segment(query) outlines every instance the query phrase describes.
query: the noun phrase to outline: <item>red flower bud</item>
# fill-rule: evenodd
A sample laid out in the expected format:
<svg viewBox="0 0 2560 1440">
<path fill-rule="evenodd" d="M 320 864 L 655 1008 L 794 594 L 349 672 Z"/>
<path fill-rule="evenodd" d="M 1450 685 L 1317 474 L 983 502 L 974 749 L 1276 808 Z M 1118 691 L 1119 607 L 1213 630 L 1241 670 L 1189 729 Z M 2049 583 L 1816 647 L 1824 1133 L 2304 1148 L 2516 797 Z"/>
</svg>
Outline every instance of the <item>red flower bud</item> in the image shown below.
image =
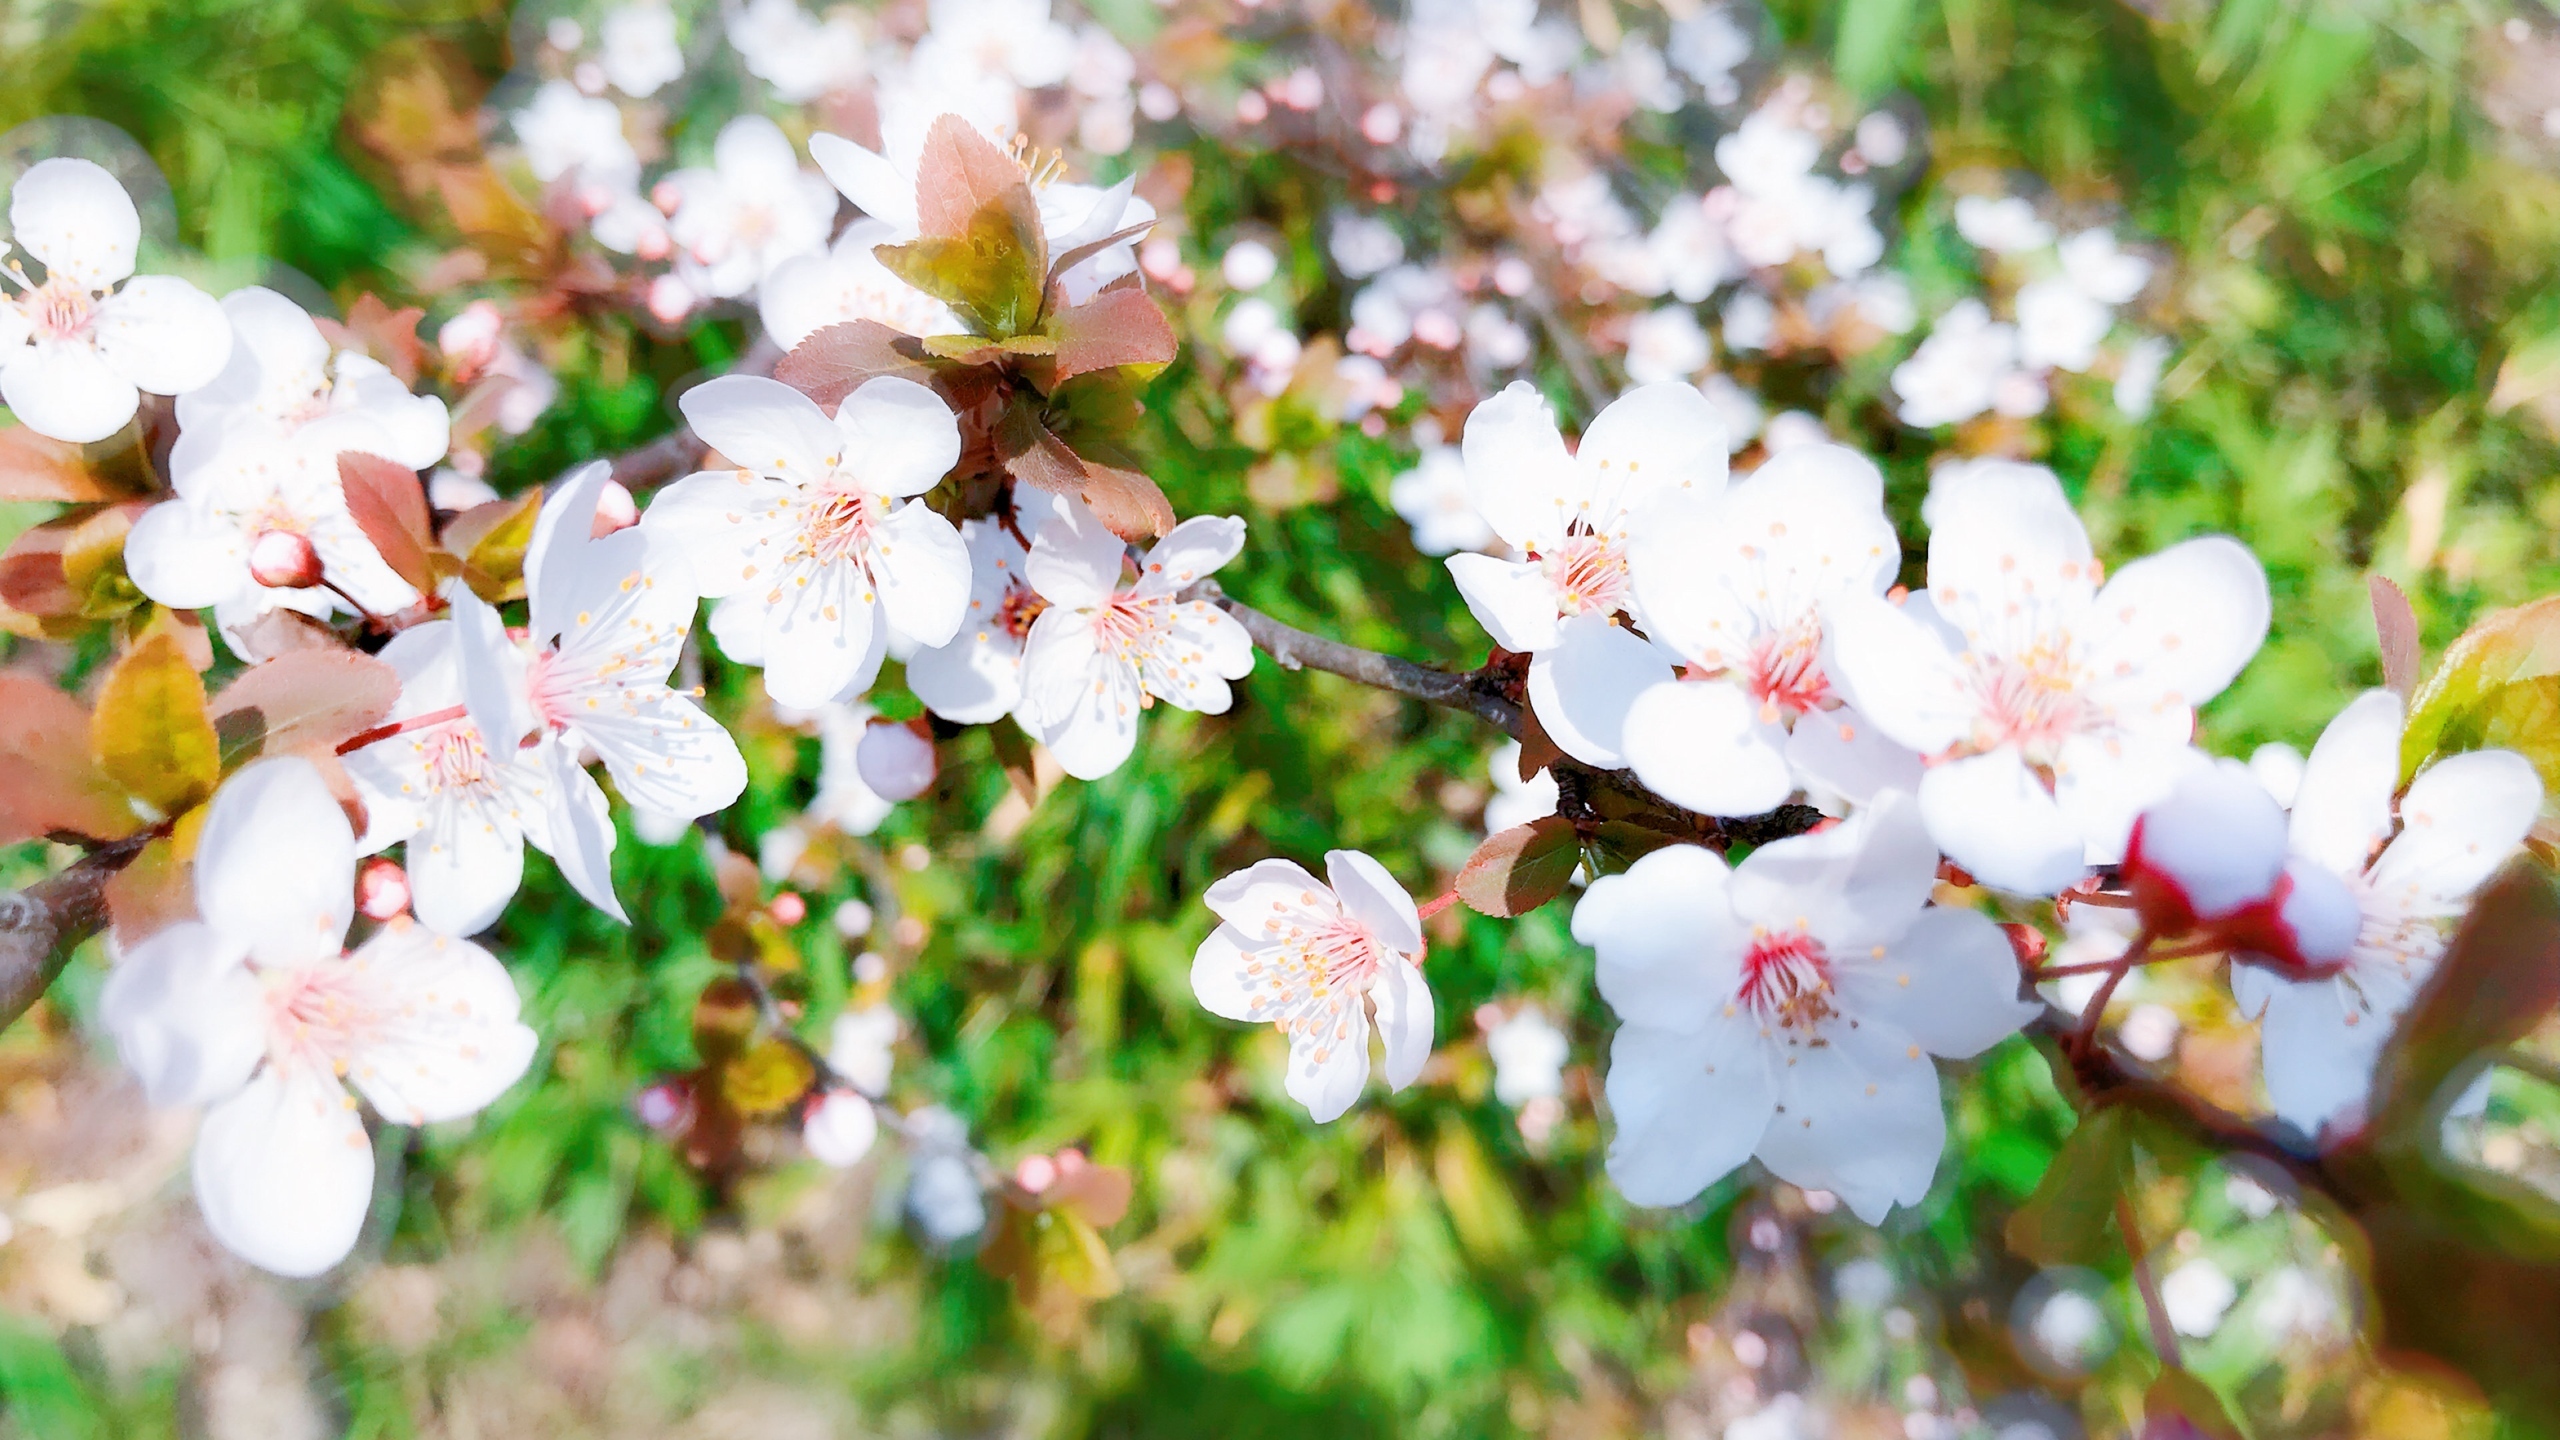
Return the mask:
<svg viewBox="0 0 2560 1440">
<path fill-rule="evenodd" d="M 389 859 L 378 857 L 367 862 L 359 872 L 356 886 L 358 910 L 369 918 L 378 921 L 387 921 L 403 913 L 411 902 L 411 886 L 401 865 Z"/>
<path fill-rule="evenodd" d="M 322 562 L 310 540 L 302 534 L 286 530 L 267 530 L 257 535 L 250 546 L 249 561 L 252 578 L 260 585 L 278 588 L 305 588 L 319 584 L 323 574 Z"/>
</svg>

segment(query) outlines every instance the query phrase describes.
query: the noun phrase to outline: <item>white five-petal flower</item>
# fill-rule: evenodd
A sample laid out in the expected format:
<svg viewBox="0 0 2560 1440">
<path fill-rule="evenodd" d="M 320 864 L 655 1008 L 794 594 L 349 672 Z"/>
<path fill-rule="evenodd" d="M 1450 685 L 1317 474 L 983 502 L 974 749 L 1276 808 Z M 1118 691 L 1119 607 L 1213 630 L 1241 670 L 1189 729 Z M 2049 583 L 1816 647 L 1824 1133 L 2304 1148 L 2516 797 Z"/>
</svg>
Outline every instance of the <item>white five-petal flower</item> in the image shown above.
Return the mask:
<svg viewBox="0 0 2560 1440">
<path fill-rule="evenodd" d="M 1731 870 L 1712 851 L 1682 844 L 1650 853 L 1624 873 L 1596 880 L 1574 911 L 1574 936 L 1598 951 L 1597 986 L 1624 1023 L 1614 1039 L 1605 1091 L 1617 1125 L 1606 1168 L 1623 1193 L 1640 1205 L 1681 1205 L 1754 1155 L 1787 1182 L 1837 1193 L 1869 1224 L 1927 1194 L 1946 1133 L 1932 1056 L 1969 1058 L 2018 1029 L 2037 1009 L 2018 998 L 2019 972 L 2008 940 L 1980 913 L 1928 905 L 1939 856 L 1907 795 L 1892 792 L 1839 826 L 1766 845 Z"/>
<path fill-rule="evenodd" d="M 2484 750 L 2445 756 L 2419 774 L 2395 803 L 2403 719 L 2399 699 L 2387 690 L 2361 696 L 2329 724 L 2306 763 L 2286 830 L 2293 861 L 2318 865 L 2344 880 L 2361 914 L 2346 968 L 2333 977 L 2293 981 L 2255 964 L 2234 965 L 2231 982 L 2244 1010 L 2263 1015 L 2263 1070 L 2276 1114 L 2310 1134 L 2360 1119 L 2379 1056 L 2396 1022 L 2445 951 L 2450 923 L 2467 909 L 2471 896 L 2521 845 L 2541 807 L 2542 787 L 2532 764 L 2510 750 Z"/>
<path fill-rule="evenodd" d="M 1917 795 L 1931 834 L 1949 858 L 1989 885 L 2020 894 L 2051 894 L 2079 880 L 2085 866 L 2119 860 L 2133 817 L 2174 783 L 2193 727 L 2194 707 L 2221 691 L 2255 652 L 2267 631 L 2270 605 L 2264 572 L 2248 549 L 2223 536 L 2190 540 L 2128 565 L 2104 585 L 2085 531 L 2050 471 L 2026 465 L 1986 465 L 1941 475 L 1927 510 L 1932 526 L 1928 596 L 1900 607 L 1874 596 L 1846 596 L 1828 608 L 1832 673 L 1856 708 L 1894 740 L 1932 759 Z"/>
<path fill-rule="evenodd" d="M 958 421 L 932 389 L 894 376 L 873 379 L 845 398 L 832 419 L 802 393 L 771 379 L 734 375 L 709 381 L 685 393 L 679 404 L 697 433 L 738 468 L 698 473 L 668 488 L 649 508 L 641 528 L 694 560 L 694 580 L 708 596 L 728 597 L 714 635 L 741 638 L 766 668 L 766 690 L 779 703 L 807 709 L 868 683 L 886 652 L 889 626 L 928 646 L 950 641 L 966 614 L 972 563 L 960 535 L 944 517 L 914 499 L 936 486 L 959 458 Z"/>
<path fill-rule="evenodd" d="M 133 276 L 140 235 L 139 214 L 129 195 L 107 170 L 88 160 L 56 158 L 38 162 L 20 176 L 11 194 L 9 217 L 14 244 L 45 268 L 40 283 L 13 260 L 0 270 L 0 395 L 22 424 L 53 439 L 76 442 L 104 440 L 133 419 L 141 392 L 178 395 L 205 384 L 221 372 L 231 349 L 231 333 L 216 302 L 195 286 L 174 276 Z"/>
<path fill-rule="evenodd" d="M 1615 622 L 1637 607 L 1628 551 L 1640 517 L 1668 495 L 1713 496 L 1726 484 L 1727 452 L 1721 423 L 1701 392 L 1683 383 L 1642 386 L 1617 399 L 1593 420 L 1576 452 L 1568 453 L 1549 406 L 1527 382 L 1516 382 L 1469 414 L 1461 446 L 1475 510 L 1523 559 L 1459 553 L 1445 562 L 1477 619 L 1504 649 L 1532 654 L 1528 697 L 1546 731 L 1565 752 L 1592 765 L 1618 768 L 1624 718 L 1637 693 L 1670 672 L 1668 657 Z"/>
<path fill-rule="evenodd" d="M 1369 1077 L 1372 1017 L 1386 1048 L 1385 1074 L 1391 1090 L 1400 1090 L 1416 1079 L 1433 1046 L 1434 1012 L 1430 989 L 1416 962 L 1425 951 L 1418 913 L 1408 893 L 1381 864 L 1361 851 L 1337 850 L 1327 853 L 1328 886 L 1293 862 L 1272 858 L 1228 876 L 1209 889 L 1205 901 L 1223 923 L 1199 946 L 1191 973 L 1195 993 L 1205 1009 L 1227 1019 L 1277 1025 L 1291 1045 L 1285 1088 L 1320 1123 L 1339 1117 L 1355 1101 Z"/>
<path fill-rule="evenodd" d="M 1199 713 L 1223 713 L 1232 702 L 1228 681 L 1251 672 L 1252 640 L 1235 620 L 1209 601 L 1180 599 L 1180 593 L 1236 556 L 1245 538 L 1245 523 L 1237 517 L 1195 517 L 1178 525 L 1138 561 L 1136 579 L 1123 582 L 1126 547 L 1088 508 L 1063 506 L 1038 532 L 1024 566 L 1036 593 L 1050 602 L 1030 627 L 1023 654 L 1024 703 L 1041 739 L 1069 774 L 1087 780 L 1111 773 L 1134 749 L 1138 714 L 1158 699 Z"/>
<path fill-rule="evenodd" d="M 1625 720 L 1623 755 L 1645 784 L 1677 803 L 1713 815 L 1750 815 L 1774 809 L 1803 782 L 1861 802 L 1883 787 L 1911 789 L 1920 781 L 1918 760 L 1840 703 L 1824 663 L 1822 608 L 1838 596 L 1880 596 L 1891 583 L 1901 557 L 1899 539 L 1883 511 L 1883 478 L 1870 461 L 1845 447 L 1823 444 L 1787 450 L 1723 493 L 1670 500 L 1629 544 L 1634 589 L 1651 636 L 1682 660 L 1684 678 L 1659 680 L 1637 697 Z"/>
<path fill-rule="evenodd" d="M 1036 535 L 1061 505 L 1081 508 L 1081 501 L 1055 498 L 1023 485 L 1013 490 L 1011 515 L 994 515 L 965 522 L 960 529 L 972 566 L 967 612 L 958 630 L 945 645 L 921 649 L 907 661 L 907 682 L 920 701 L 937 715 L 962 724 L 986 724 L 1022 708 L 1024 647 L 1032 626 L 1048 604 L 1030 585 L 1026 563 L 1031 552 L 1023 537 Z"/>
<path fill-rule="evenodd" d="M 295 1277 L 320 1273 L 351 1250 L 372 1197 L 372 1146 L 356 1107 L 359 1094 L 391 1123 L 411 1125 L 460 1118 L 484 1108 L 525 1072 L 536 1047 L 507 972 L 486 950 L 404 919 L 392 922 L 351 954 L 341 952 L 352 916 L 356 849 L 350 824 L 310 762 L 290 757 L 255 762 L 231 777 L 208 807 L 194 864 L 199 920 L 165 929 L 121 956 L 101 995 L 100 1013 L 154 1105 L 208 1105 L 194 1153 L 194 1185 L 207 1226 L 222 1243 L 260 1267 Z"/>
</svg>

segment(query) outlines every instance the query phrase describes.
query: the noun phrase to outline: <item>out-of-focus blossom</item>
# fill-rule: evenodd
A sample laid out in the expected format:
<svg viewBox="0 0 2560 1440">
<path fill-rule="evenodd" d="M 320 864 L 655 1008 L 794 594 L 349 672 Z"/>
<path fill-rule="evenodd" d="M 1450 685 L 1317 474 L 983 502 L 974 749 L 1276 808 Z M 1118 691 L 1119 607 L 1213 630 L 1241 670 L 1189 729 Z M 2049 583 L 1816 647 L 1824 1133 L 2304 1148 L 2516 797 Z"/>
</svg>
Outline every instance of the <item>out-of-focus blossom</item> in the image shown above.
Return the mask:
<svg viewBox="0 0 2560 1440">
<path fill-rule="evenodd" d="M 1403 240 L 1392 225 L 1380 218 L 1343 211 L 1335 213 L 1330 222 L 1329 251 L 1345 277 L 1360 281 L 1402 262 L 1405 252 Z"/>
<path fill-rule="evenodd" d="M 824 176 L 803 169 L 788 137 L 771 121 L 759 115 L 742 115 L 725 124 L 715 143 L 712 167 L 677 170 L 665 180 L 679 200 L 669 220 L 669 234 L 678 248 L 676 274 L 699 296 L 722 299 L 747 295 L 787 260 L 824 252 L 839 200 Z"/>
<path fill-rule="evenodd" d="M 1898 414 L 1905 424 L 1924 429 L 1961 422 L 1994 408 L 2003 399 L 2003 384 L 2018 371 L 2018 333 L 2014 326 L 1993 320 L 1981 301 L 1968 298 L 1950 308 L 1916 350 L 1892 372 L 1892 386 L 1901 401 Z M 2041 409 L 2041 389 L 2035 409 Z"/>
<path fill-rule="evenodd" d="M 2222 1267 L 2207 1257 L 2197 1257 L 2181 1263 L 2160 1280 L 2160 1301 L 2177 1333 L 2196 1338 L 2206 1337 L 2217 1331 L 2239 1293 L 2236 1284 Z"/>
<path fill-rule="evenodd" d="M 1732 72 L 1752 54 L 1752 40 L 1725 5 L 1701 5 L 1673 23 L 1665 51 L 1669 61 L 1701 88 L 1710 105 L 1729 105 L 1739 97 L 1739 86 Z"/>
<path fill-rule="evenodd" d="M 2040 249 L 2053 243 L 2055 231 L 2037 216 L 2034 206 L 2023 197 L 1967 195 L 1956 200 L 1953 213 L 1959 234 L 1977 247 L 2004 255 Z"/>
<path fill-rule="evenodd" d="M 601 65 L 612 86 L 635 98 L 646 98 L 684 74 L 684 57 L 678 41 L 676 17 L 670 8 L 659 0 L 631 0 L 607 12 L 600 25 Z"/>
<path fill-rule="evenodd" d="M 1524 1005 L 1487 1031 L 1484 1044 L 1495 1069 L 1493 1092 L 1501 1103 L 1517 1108 L 1539 1098 L 1562 1095 L 1562 1067 L 1570 1052 L 1566 1036 L 1538 1005 Z"/>
<path fill-rule="evenodd" d="M 1497 833 L 1555 813 L 1561 790 L 1551 770 L 1542 769 L 1525 781 L 1518 772 L 1523 748 L 1518 741 L 1508 741 L 1494 751 L 1488 763 L 1488 771 L 1495 793 L 1485 804 L 1483 819 L 1487 833 Z"/>
<path fill-rule="evenodd" d="M 569 178 L 584 191 L 603 197 L 632 188 L 640 172 L 640 161 L 625 133 L 620 108 L 608 100 L 583 95 L 567 81 L 551 80 L 539 87 L 530 103 L 509 118 L 534 178 L 547 183 Z"/>
<path fill-rule="evenodd" d="M 1694 311 L 1685 306 L 1665 306 L 1640 314 L 1630 322 L 1625 364 L 1629 380 L 1637 384 L 1688 380 L 1706 368 L 1712 356 L 1709 340 Z"/>
<path fill-rule="evenodd" d="M 104 167 L 82 159 L 53 157 L 29 167 L 11 190 L 9 222 L 15 246 L 45 268 L 41 284 L 13 260 L 0 270 L 0 396 L 23 425 L 52 439 L 85 443 L 109 438 L 134 418 L 142 392 L 179 396 L 207 384 L 223 372 L 233 344 L 223 310 L 194 284 L 171 276 L 133 276 L 140 235 L 140 214 L 121 184 Z"/>
<path fill-rule="evenodd" d="M 750 72 L 769 84 L 778 100 L 795 105 L 850 86 L 869 72 L 865 35 L 851 10 L 840 6 L 828 10 L 823 20 L 812 16 L 795 0 L 750 0 L 728 14 L 727 38 Z"/>
<path fill-rule="evenodd" d="M 890 272 L 876 257 L 876 247 L 900 239 L 892 226 L 874 219 L 852 223 L 826 252 L 788 258 L 767 275 L 758 291 L 760 316 L 768 333 L 779 346 L 792 348 L 827 326 L 868 319 L 913 335 L 950 334 L 960 327 L 947 306 Z"/>
<path fill-rule="evenodd" d="M 1414 468 L 1399 473 L 1390 484 L 1389 503 L 1412 526 L 1415 548 L 1425 555 L 1440 556 L 1463 550 L 1483 550 L 1495 545 L 1499 538 L 1475 507 L 1467 486 L 1466 469 L 1458 447 L 1439 445 L 1425 448 Z"/>
</svg>

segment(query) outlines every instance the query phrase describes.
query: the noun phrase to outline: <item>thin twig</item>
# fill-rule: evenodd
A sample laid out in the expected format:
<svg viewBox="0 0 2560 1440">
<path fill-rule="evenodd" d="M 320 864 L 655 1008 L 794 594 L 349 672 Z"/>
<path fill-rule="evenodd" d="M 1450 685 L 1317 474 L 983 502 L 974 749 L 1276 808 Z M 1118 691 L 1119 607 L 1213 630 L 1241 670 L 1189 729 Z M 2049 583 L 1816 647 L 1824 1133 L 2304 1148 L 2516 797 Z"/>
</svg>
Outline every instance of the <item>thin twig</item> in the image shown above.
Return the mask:
<svg viewBox="0 0 2560 1440">
<path fill-rule="evenodd" d="M 99 930 L 108 918 L 105 890 L 108 881 L 134 859 L 153 836 L 149 832 L 97 847 L 65 870 L 25 890 L 0 896 L 0 1028 L 17 1020 L 49 988 L 78 944 Z"/>
<path fill-rule="evenodd" d="M 2120 1192 L 2114 1202 L 2117 1220 L 2130 1258 L 2132 1274 L 2144 1303 L 2155 1350 L 2164 1367 L 2176 1369 L 2181 1365 L 2180 1349 L 2175 1328 L 2152 1271 L 2137 1220 L 2128 1197 Z"/>
<path fill-rule="evenodd" d="M 1214 580 L 1202 580 L 1188 594 L 1219 606 L 1243 626 L 1254 643 L 1285 669 L 1315 668 L 1376 688 L 1469 713 L 1516 739 L 1522 732 L 1519 706 L 1493 691 L 1473 675 L 1446 671 L 1351 646 L 1296 629 L 1226 595 Z"/>
</svg>

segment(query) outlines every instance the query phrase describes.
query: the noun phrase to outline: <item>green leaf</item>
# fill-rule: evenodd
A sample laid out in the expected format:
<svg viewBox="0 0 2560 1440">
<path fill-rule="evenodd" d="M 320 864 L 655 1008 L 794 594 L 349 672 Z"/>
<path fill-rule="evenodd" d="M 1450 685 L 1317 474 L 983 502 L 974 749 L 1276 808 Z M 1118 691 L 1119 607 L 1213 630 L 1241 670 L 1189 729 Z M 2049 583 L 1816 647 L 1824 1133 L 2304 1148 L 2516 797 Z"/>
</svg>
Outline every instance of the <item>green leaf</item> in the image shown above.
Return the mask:
<svg viewBox="0 0 2560 1440">
<path fill-rule="evenodd" d="M 517 497 L 489 502 L 462 513 L 446 526 L 443 538 L 445 548 L 463 557 L 474 592 L 493 605 L 524 596 L 523 564 L 544 494 L 538 486 Z"/>
<path fill-rule="evenodd" d="M 101 769 L 130 793 L 165 818 L 179 815 L 209 797 L 220 777 L 220 750 L 200 679 L 173 636 L 157 633 L 134 648 L 108 673 L 91 718 L 91 743 Z"/>
<path fill-rule="evenodd" d="M 1035 329 L 1041 312 L 1042 241 L 1036 207 L 1026 186 L 979 209 L 959 237 L 926 236 L 903 245 L 877 247 L 874 253 L 888 269 L 918 289 L 948 303 L 975 335 L 1002 340 Z"/>
<path fill-rule="evenodd" d="M 1479 846 L 1457 876 L 1455 888 L 1460 898 L 1479 912 L 1498 917 L 1517 917 L 1543 905 L 1563 892 L 1580 860 L 1580 845 L 1573 825 L 1562 817 L 1551 815 L 1494 834 Z"/>
<path fill-rule="evenodd" d="M 2401 750 L 2404 780 L 2438 755 L 2502 746 L 2522 753 L 2542 775 L 2547 798 L 2560 793 L 2560 595 L 2489 614 L 2456 639 L 2413 699 Z"/>
<path fill-rule="evenodd" d="M 2133 1155 L 2132 1130 L 2135 1111 L 2112 1105 L 2086 1115 L 2053 1157 L 2035 1191 L 2007 1220 L 2005 1235 L 2010 1249 L 2039 1265 L 2098 1265 L 2121 1252 L 2123 1239 L 2117 1229 L 2115 1205 L 2131 1180 Z"/>
<path fill-rule="evenodd" d="M 2244 1434 L 2219 1394 L 2196 1375 L 2179 1367 L 2166 1368 L 2147 1389 L 2143 1405 L 2145 1436 L 2175 1434 L 2168 1426 L 2180 1422 L 2199 1440 L 2243 1440 Z"/>
<path fill-rule="evenodd" d="M 258 756 L 296 752 L 324 754 L 381 722 L 401 693 L 398 673 L 383 661 L 349 650 L 310 649 L 284 653 L 249 669 L 221 691 L 211 705 L 225 773 Z"/>
</svg>

